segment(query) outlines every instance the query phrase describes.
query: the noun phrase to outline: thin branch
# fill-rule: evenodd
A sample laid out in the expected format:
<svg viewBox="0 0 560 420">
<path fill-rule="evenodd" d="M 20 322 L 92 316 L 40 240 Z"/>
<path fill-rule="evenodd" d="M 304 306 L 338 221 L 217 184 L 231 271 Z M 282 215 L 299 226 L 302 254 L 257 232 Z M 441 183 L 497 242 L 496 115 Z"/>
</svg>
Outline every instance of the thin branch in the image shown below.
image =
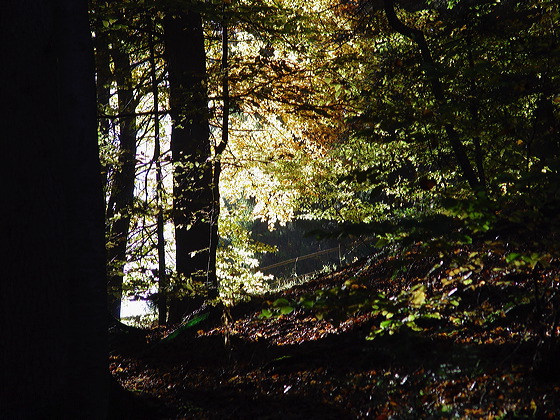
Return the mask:
<svg viewBox="0 0 560 420">
<path fill-rule="evenodd" d="M 111 119 L 111 120 L 123 118 L 137 117 L 142 116 L 165 115 L 169 115 L 170 111 L 168 110 L 153 110 L 147 111 L 130 113 L 108 114 L 98 114 L 97 118 L 100 119 Z"/>
</svg>

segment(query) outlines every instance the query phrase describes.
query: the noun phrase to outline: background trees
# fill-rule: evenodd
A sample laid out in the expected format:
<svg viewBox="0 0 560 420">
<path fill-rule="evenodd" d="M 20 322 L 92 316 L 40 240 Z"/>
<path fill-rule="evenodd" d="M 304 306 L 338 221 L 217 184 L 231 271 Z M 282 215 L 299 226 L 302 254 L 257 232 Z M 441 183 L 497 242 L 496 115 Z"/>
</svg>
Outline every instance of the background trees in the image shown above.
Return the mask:
<svg viewBox="0 0 560 420">
<path fill-rule="evenodd" d="M 554 23 L 558 12 L 554 2 L 442 1 L 423 2 L 375 1 L 247 2 L 178 2 L 171 5 L 157 3 L 148 9 L 122 2 L 128 17 L 117 23 L 113 15 L 99 16 L 100 27 L 114 32 L 131 59 L 136 90 L 136 115 L 152 113 L 155 96 L 162 105 L 156 115 L 170 113 L 174 128 L 170 141 L 165 132 L 171 121 L 161 119 L 163 150 L 157 159 L 163 170 L 161 210 L 154 209 L 154 161 L 136 167 L 135 200 L 127 261 L 117 272 L 126 272 L 128 282 L 146 290 L 157 285 L 158 276 L 167 275 L 172 285 L 162 293 L 174 293 L 181 299 L 201 288 L 194 273 L 215 287 L 212 246 L 217 243 L 214 232 L 216 174 L 220 172 L 222 219 L 231 218 L 220 227 L 224 259 L 217 258 L 221 277 L 232 278 L 227 262 L 233 254 L 260 258 L 257 251 L 267 249 L 239 230 L 260 218 L 272 228 L 295 218 L 333 221 L 333 230 L 346 235 L 355 232 L 349 226 L 358 225 L 381 241 L 413 236 L 403 220 L 418 221 L 463 212 L 461 200 L 478 196 L 489 221 L 498 213 L 513 222 L 505 208 L 525 208 L 523 217 L 549 218 L 538 209 L 539 216 L 527 210 L 534 199 L 555 209 L 558 148 L 558 49 Z M 165 274 L 156 264 L 155 213 L 165 216 L 167 255 Z M 142 71 L 157 67 L 156 95 L 142 91 Z M 231 272 L 252 271 L 250 263 L 229 265 Z M 146 125 L 143 139 L 154 138 L 154 125 Z M 151 41 L 155 52 L 149 65 L 147 46 Z M 228 47 L 227 75 L 223 64 L 224 45 Z M 106 66 L 98 66 L 98 80 L 105 78 Z M 221 40 L 225 20 L 229 24 L 225 43 Z M 99 62 L 103 62 L 104 49 L 98 49 Z M 109 92 L 118 92 L 116 78 Z M 227 145 L 219 144 L 227 132 Z M 110 66 L 119 67 L 113 57 Z"/>
<path fill-rule="evenodd" d="M 535 133 L 539 126 L 535 116 L 546 101 L 546 109 L 553 110 L 555 95 L 541 90 L 557 78 L 550 66 L 557 58 L 557 47 L 549 24 L 555 13 L 551 3 L 440 2 L 412 7 L 409 2 L 341 2 L 330 20 L 344 36 L 339 43 L 334 74 L 340 74 L 337 83 L 342 91 L 345 111 L 337 142 L 328 151 L 336 157 L 335 162 L 346 161 L 343 172 L 333 176 L 341 184 L 330 191 L 361 191 L 357 196 L 373 218 L 381 219 L 407 214 L 414 216 L 442 210 L 437 201 L 445 197 L 463 197 L 473 190 L 486 189 L 493 199 L 512 200 L 516 195 L 503 180 L 523 179 L 542 170 L 542 162 L 530 145 L 532 135 L 547 140 L 549 150 L 555 151 L 558 138 L 550 124 L 546 132 Z M 539 46 L 538 52 L 522 47 L 527 42 Z M 489 29 L 494 21 L 499 27 Z M 321 204 L 311 204 L 318 211 Z M 554 173 L 549 166 L 544 172 Z"/>
<path fill-rule="evenodd" d="M 114 80 L 116 85 L 118 137 L 118 154 L 115 164 L 112 166 L 110 188 L 106 211 L 107 233 L 109 243 L 107 260 L 111 269 L 108 274 L 108 293 L 110 313 L 114 316 L 119 317 L 122 297 L 123 275 L 126 258 L 127 243 L 130 227 L 134 194 L 136 167 L 137 139 L 138 129 L 136 123 L 135 111 L 139 103 L 140 95 L 133 87 L 134 79 L 132 69 L 131 55 L 122 42 L 118 32 L 113 34 L 110 50 L 114 71 Z"/>
<path fill-rule="evenodd" d="M 124 3 L 115 5 L 97 4 L 91 12 L 96 33 L 98 89 L 105 108 L 100 115 L 100 133 L 108 140 L 104 157 L 107 179 L 107 223 L 110 272 L 110 299 L 115 301 L 113 313 L 117 316 L 123 275 L 127 273 L 128 283 L 138 292 L 150 289 L 151 296 L 160 303 L 160 322 L 164 322 L 165 302 L 169 298 L 170 321 L 177 322 L 190 307 L 189 302 L 195 294 L 212 292 L 215 297 L 217 288 L 215 268 L 217 233 L 216 221 L 219 203 L 217 186 L 220 171 L 219 158 L 227 142 L 227 130 L 220 130 L 221 121 L 229 114 L 221 111 L 226 100 L 222 93 L 229 88 L 228 80 L 220 72 L 207 79 L 205 66 L 217 57 L 225 56 L 220 66 L 227 66 L 227 35 L 216 45 L 213 39 L 223 31 L 223 22 L 231 15 L 234 28 L 255 11 L 261 14 L 270 8 L 258 4 L 227 10 L 221 5 L 184 2 L 174 5 L 161 3 L 149 8 Z M 162 217 L 173 225 L 162 237 L 172 246 L 166 250 L 173 254 L 168 267 L 162 262 L 161 245 L 160 227 L 153 229 Z M 131 122 L 150 115 L 156 115 L 153 125 L 137 122 L 135 136 L 128 135 Z M 157 152 L 146 165 L 143 149 L 152 145 Z M 171 136 L 160 142 L 159 126 L 171 131 Z M 146 73 L 153 73 L 150 89 L 146 89 Z M 135 85 L 134 93 L 125 100 L 125 94 L 132 93 L 124 88 Z M 132 170 L 132 158 L 136 149 L 136 169 Z M 225 140 L 221 146 L 214 139 L 219 137 Z M 159 114 L 168 117 L 163 124 Z M 158 294 L 154 293 L 154 285 L 159 285 Z M 156 104 L 165 103 L 162 111 Z M 162 288 L 164 278 L 170 282 Z"/>
<path fill-rule="evenodd" d="M 7 179 L 3 202 L 2 248 L 5 254 L 0 302 L 2 309 L 0 320 L 3 337 L 0 364 L 2 379 L 0 402 L 2 416 L 9 418 L 105 418 L 107 409 L 106 298 L 103 238 L 103 214 L 98 149 L 96 139 L 94 69 L 86 1 L 40 1 L 29 4 L 16 1 L 5 2 L 0 20 L 0 33 L 3 39 L 1 53 L 8 64 L 1 69 L 5 85 L 1 92 L 2 102 L 8 106 L 2 116 L 3 126 L 2 148 L 7 158 L 1 174 Z"/>
</svg>

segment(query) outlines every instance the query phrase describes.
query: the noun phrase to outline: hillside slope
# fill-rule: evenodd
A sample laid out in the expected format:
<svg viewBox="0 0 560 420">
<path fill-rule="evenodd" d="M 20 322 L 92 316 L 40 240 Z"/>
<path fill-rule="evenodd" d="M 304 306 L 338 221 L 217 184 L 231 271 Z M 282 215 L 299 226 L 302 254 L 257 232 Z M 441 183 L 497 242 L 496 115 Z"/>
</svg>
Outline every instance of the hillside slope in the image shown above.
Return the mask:
<svg viewBox="0 0 560 420">
<path fill-rule="evenodd" d="M 232 309 L 229 324 L 200 329 L 196 327 L 172 340 L 158 341 L 163 331 L 152 331 L 143 345 L 116 345 L 111 354 L 111 372 L 125 388 L 147 399 L 159 418 L 200 419 L 300 419 L 411 418 L 555 418 L 560 411 L 560 376 L 554 362 L 559 356 L 556 344 L 558 261 L 551 260 L 547 267 L 527 272 L 508 269 L 499 250 L 456 249 L 455 256 L 467 255 L 462 266 L 457 258 L 440 259 L 424 255 L 418 248 L 402 256 L 365 260 L 273 296 L 266 296 Z"/>
</svg>

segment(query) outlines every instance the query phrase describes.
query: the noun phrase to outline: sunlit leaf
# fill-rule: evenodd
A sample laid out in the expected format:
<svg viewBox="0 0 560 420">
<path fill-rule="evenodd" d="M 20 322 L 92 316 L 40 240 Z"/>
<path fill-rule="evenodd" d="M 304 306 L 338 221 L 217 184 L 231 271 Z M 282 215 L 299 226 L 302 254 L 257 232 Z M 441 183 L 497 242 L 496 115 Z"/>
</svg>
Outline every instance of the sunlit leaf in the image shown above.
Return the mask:
<svg viewBox="0 0 560 420">
<path fill-rule="evenodd" d="M 261 318 L 265 318 L 267 319 L 271 317 L 273 312 L 268 309 L 263 309 L 261 312 L 260 316 Z"/>
<path fill-rule="evenodd" d="M 283 306 L 279 308 L 282 315 L 286 315 L 291 313 L 295 309 L 291 306 Z"/>
<path fill-rule="evenodd" d="M 423 284 L 422 286 L 413 291 L 411 296 L 410 303 L 414 306 L 418 306 L 422 305 L 425 302 L 426 298 L 425 287 Z"/>
<path fill-rule="evenodd" d="M 508 264 L 509 263 L 513 262 L 513 261 L 518 259 L 521 255 L 520 253 L 510 253 L 505 256 L 505 259 Z"/>
</svg>

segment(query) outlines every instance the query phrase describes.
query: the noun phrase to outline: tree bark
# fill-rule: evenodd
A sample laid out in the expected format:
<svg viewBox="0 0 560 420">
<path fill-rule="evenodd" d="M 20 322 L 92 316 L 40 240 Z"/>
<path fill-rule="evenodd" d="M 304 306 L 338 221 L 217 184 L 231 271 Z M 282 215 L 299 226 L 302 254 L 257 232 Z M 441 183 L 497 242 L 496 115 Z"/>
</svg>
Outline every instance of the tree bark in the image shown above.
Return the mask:
<svg viewBox="0 0 560 420">
<path fill-rule="evenodd" d="M 4 64 L 0 71 L 4 83 L 0 91 L 3 107 L 2 148 L 5 158 L 2 166 L 4 218 L 0 245 L 6 252 L 0 280 L 0 329 L 3 335 L 0 350 L 0 414 L 5 419 L 101 419 L 107 416 L 107 379 L 105 269 L 104 264 L 103 205 L 97 143 L 93 50 L 91 43 L 86 0 L 38 0 L 30 3 L 17 0 L 5 0 L 0 17 L 0 51 Z"/>
<path fill-rule="evenodd" d="M 211 214 L 212 198 L 212 172 L 208 117 L 208 97 L 206 89 L 206 59 L 202 21 L 200 14 L 192 10 L 168 12 L 164 22 L 165 54 L 169 79 L 170 111 L 173 123 L 171 139 L 172 158 L 175 166 L 174 175 L 174 186 L 173 217 L 175 228 L 176 250 L 176 269 L 180 279 L 174 286 L 174 291 L 177 295 L 170 300 L 169 315 L 169 322 L 174 323 L 180 321 L 184 314 L 196 309 L 203 299 L 199 298 L 193 300 L 183 295 L 183 282 L 192 280 L 207 283 L 212 275 L 209 269 L 210 263 Z"/>
<path fill-rule="evenodd" d="M 100 26 L 102 22 L 97 22 L 96 32 L 94 40 L 95 55 L 96 73 L 97 102 L 98 110 L 98 115 L 103 115 L 107 114 L 110 108 L 110 100 L 111 96 L 110 85 L 113 78 L 111 66 L 110 52 L 108 34 Z M 99 134 L 103 140 L 108 139 L 111 127 L 111 121 L 107 118 L 99 118 L 98 123 Z M 107 180 L 108 168 L 102 166 L 102 173 L 103 191 L 106 191 L 107 185 Z"/>
</svg>

